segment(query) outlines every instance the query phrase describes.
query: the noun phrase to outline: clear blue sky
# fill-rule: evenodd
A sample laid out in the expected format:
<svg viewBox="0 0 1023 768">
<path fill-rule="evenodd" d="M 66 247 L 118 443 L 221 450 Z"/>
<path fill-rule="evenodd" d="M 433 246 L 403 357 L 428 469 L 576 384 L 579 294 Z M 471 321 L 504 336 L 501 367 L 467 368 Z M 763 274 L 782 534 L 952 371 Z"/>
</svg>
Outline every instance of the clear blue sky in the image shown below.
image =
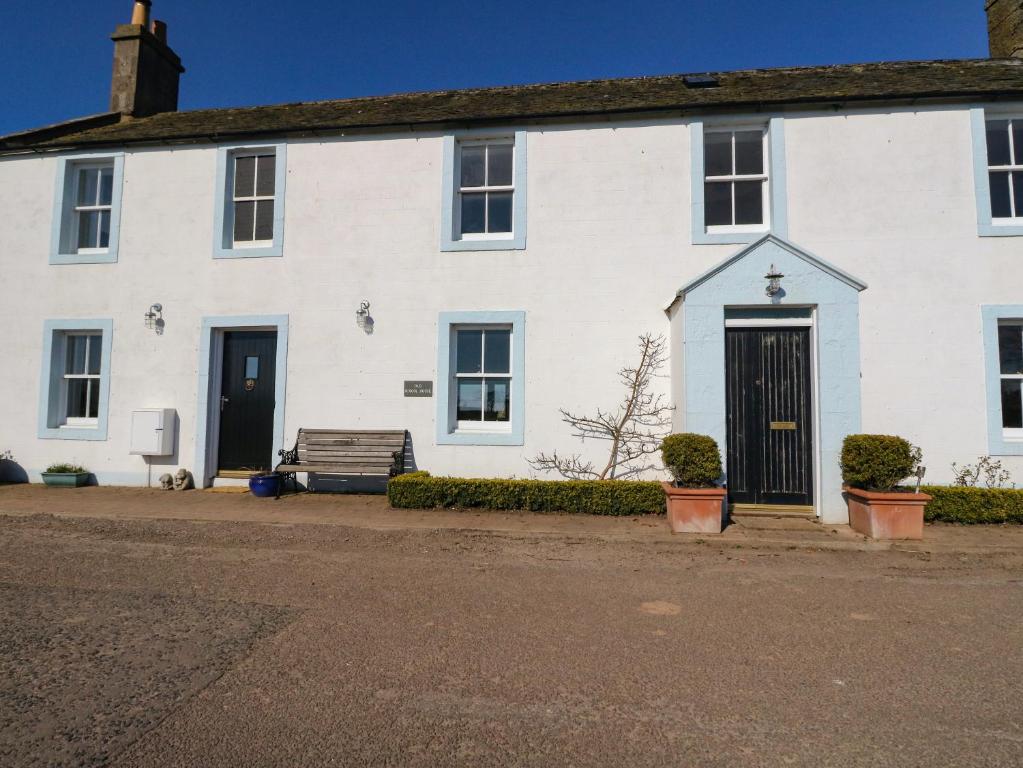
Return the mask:
<svg viewBox="0 0 1023 768">
<path fill-rule="evenodd" d="M 514 3 L 485 0 L 435 0 L 431 2 L 344 0 L 249 0 L 245 1 L 153 0 L 154 16 L 169 23 L 169 41 L 187 68 L 181 84 L 180 109 L 316 100 L 407 91 L 714 70 L 887 60 L 982 57 L 988 55 L 983 0 L 774 0 L 634 0 L 625 3 L 602 0 L 524 0 Z M 7 0 L 0 29 L 0 134 L 107 110 L 114 25 L 129 21 L 132 0 L 50 0 L 42 3 Z"/>
</svg>

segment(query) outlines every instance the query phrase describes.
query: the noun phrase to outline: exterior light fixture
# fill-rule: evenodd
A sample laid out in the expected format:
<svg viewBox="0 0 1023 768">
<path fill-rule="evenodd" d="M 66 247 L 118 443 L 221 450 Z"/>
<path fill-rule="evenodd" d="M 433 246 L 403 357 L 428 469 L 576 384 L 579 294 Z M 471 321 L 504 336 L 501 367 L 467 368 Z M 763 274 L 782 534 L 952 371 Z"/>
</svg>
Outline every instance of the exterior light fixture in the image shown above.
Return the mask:
<svg viewBox="0 0 1023 768">
<path fill-rule="evenodd" d="M 373 332 L 373 326 L 374 322 L 370 314 L 370 303 L 366 300 L 362 300 L 356 314 L 356 318 L 357 326 L 366 333 L 369 334 Z"/>
<path fill-rule="evenodd" d="M 768 274 L 764 276 L 768 283 L 764 293 L 768 296 L 772 298 L 781 292 L 781 279 L 785 276 L 778 271 L 775 265 L 771 264 Z"/>
<path fill-rule="evenodd" d="M 162 318 L 162 305 L 154 302 L 144 316 L 145 320 L 145 327 L 155 331 L 158 335 L 162 335 L 164 328 L 164 321 Z"/>
</svg>

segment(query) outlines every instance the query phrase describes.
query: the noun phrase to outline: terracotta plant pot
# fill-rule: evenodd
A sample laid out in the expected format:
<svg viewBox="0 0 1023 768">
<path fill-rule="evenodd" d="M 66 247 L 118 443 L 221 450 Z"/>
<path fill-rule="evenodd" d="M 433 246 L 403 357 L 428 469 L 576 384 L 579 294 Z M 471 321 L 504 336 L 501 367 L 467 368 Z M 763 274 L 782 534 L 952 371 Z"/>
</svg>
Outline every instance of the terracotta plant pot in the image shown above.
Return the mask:
<svg viewBox="0 0 1023 768">
<path fill-rule="evenodd" d="M 932 497 L 924 493 L 901 492 L 877 492 L 845 487 L 848 505 L 850 526 L 855 530 L 875 539 L 909 539 L 918 540 L 923 538 L 924 509 Z"/>
<path fill-rule="evenodd" d="M 720 533 L 722 528 L 724 501 L 727 491 L 723 488 L 688 488 L 678 487 L 668 482 L 661 482 L 667 498 L 667 517 L 672 533 Z"/>
</svg>

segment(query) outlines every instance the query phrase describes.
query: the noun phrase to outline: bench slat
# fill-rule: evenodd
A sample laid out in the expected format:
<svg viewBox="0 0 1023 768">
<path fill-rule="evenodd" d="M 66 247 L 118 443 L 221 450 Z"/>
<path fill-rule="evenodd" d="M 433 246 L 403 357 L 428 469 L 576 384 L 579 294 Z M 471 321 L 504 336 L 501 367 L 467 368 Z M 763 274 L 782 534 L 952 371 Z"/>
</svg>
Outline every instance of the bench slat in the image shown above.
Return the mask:
<svg viewBox="0 0 1023 768">
<path fill-rule="evenodd" d="M 368 475 L 383 475 L 385 476 L 389 474 L 388 467 L 368 467 L 352 466 L 324 465 L 313 464 L 307 465 L 302 464 L 298 465 L 280 465 L 277 470 L 291 472 L 307 472 L 323 474 L 336 474 L 347 475 L 351 474 Z"/>
<path fill-rule="evenodd" d="M 299 435 L 355 435 L 362 436 L 371 435 L 404 437 L 404 431 L 400 430 L 342 430 L 320 429 L 303 429 L 299 431 Z"/>
</svg>

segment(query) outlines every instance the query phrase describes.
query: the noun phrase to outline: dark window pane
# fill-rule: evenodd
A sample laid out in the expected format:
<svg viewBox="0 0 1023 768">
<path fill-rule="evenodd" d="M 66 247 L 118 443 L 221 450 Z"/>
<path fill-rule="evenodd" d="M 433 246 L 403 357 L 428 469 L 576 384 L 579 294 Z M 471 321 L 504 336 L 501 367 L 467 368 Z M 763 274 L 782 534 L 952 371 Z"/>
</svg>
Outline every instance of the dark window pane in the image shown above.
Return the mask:
<svg viewBox="0 0 1023 768">
<path fill-rule="evenodd" d="M 999 120 L 997 121 L 988 121 L 986 134 L 987 142 L 988 166 L 1009 165 L 1010 161 L 1008 121 Z"/>
<path fill-rule="evenodd" d="M 250 197 L 254 194 L 256 158 L 251 156 L 236 158 L 234 196 L 236 197 Z"/>
<path fill-rule="evenodd" d="M 510 373 L 510 341 L 511 331 L 506 329 L 486 330 L 484 370 L 485 373 Z"/>
<path fill-rule="evenodd" d="M 100 385 L 98 380 L 90 380 L 88 388 L 88 405 L 87 418 L 98 418 L 98 406 Z"/>
<path fill-rule="evenodd" d="M 705 226 L 732 225 L 731 196 L 731 182 L 718 182 L 716 183 L 705 183 Z"/>
<path fill-rule="evenodd" d="M 997 218 L 1007 218 L 1012 216 L 1010 197 L 1009 182 L 1009 172 L 990 172 L 989 179 L 992 217 Z"/>
<path fill-rule="evenodd" d="M 1013 120 L 1012 127 L 1014 156 L 1014 165 L 1023 165 L 1023 120 Z"/>
<path fill-rule="evenodd" d="M 99 214 L 99 235 L 98 246 L 101 248 L 105 248 L 109 247 L 110 228 L 110 211 L 101 211 Z"/>
<path fill-rule="evenodd" d="M 97 375 L 100 373 L 102 350 L 102 337 L 99 335 L 93 335 L 88 337 L 88 366 L 87 373 Z"/>
<path fill-rule="evenodd" d="M 1001 325 L 998 329 L 1000 372 L 1004 374 L 1023 374 L 1023 325 Z"/>
<path fill-rule="evenodd" d="M 1012 173 L 1012 181 L 1014 204 L 1014 214 L 1017 218 L 1023 216 L 1023 172 L 1017 172 Z"/>
<path fill-rule="evenodd" d="M 488 186 L 503 186 L 512 184 L 512 145 L 490 145 L 488 151 L 488 173 L 487 182 Z"/>
<path fill-rule="evenodd" d="M 483 417 L 485 421 L 507 422 L 509 418 L 510 386 L 509 380 L 503 379 L 487 379 L 486 384 L 486 397 L 484 413 Z"/>
<path fill-rule="evenodd" d="M 88 379 L 71 379 L 67 381 L 67 411 L 66 416 L 70 418 L 82 418 L 87 417 L 88 395 Z"/>
<path fill-rule="evenodd" d="M 96 204 L 97 200 L 98 183 L 99 169 L 93 168 L 85 168 L 80 171 L 77 200 L 78 205 L 92 206 Z"/>
<path fill-rule="evenodd" d="M 93 248 L 97 247 L 97 238 L 99 223 L 99 211 L 84 211 L 79 213 L 78 248 Z"/>
<path fill-rule="evenodd" d="M 275 188 L 275 155 L 257 157 L 256 196 L 273 196 Z"/>
<path fill-rule="evenodd" d="M 65 374 L 84 374 L 86 371 L 86 351 L 87 344 L 85 336 L 75 335 L 68 335 L 66 339 L 67 352 Z"/>
<path fill-rule="evenodd" d="M 457 383 L 457 421 L 480 421 L 482 417 L 482 379 L 459 379 Z"/>
<path fill-rule="evenodd" d="M 1001 385 L 1002 423 L 1004 428 L 1023 428 L 1023 398 L 1021 398 L 1021 387 L 1023 380 L 1017 379 L 1002 379 Z"/>
<path fill-rule="evenodd" d="M 764 182 L 758 181 L 735 182 L 735 221 L 736 225 L 762 224 L 764 220 L 763 213 L 763 190 Z"/>
<path fill-rule="evenodd" d="M 251 201 L 235 202 L 234 225 L 234 241 L 239 242 L 253 241 L 253 231 L 255 211 L 255 203 Z"/>
<path fill-rule="evenodd" d="M 485 213 L 486 195 L 482 193 L 462 194 L 461 207 L 461 230 L 462 234 L 477 233 L 483 233 L 485 229 Z"/>
<path fill-rule="evenodd" d="M 488 223 L 488 231 L 493 233 L 512 232 L 512 203 L 513 192 L 495 192 L 488 195 L 489 216 Z"/>
<path fill-rule="evenodd" d="M 483 330 L 458 330 L 456 336 L 456 373 L 479 373 L 482 369 L 482 344 Z"/>
<path fill-rule="evenodd" d="M 113 175 L 113 168 L 103 168 L 101 174 L 99 196 L 99 205 L 111 205 L 112 201 Z"/>
<path fill-rule="evenodd" d="M 759 131 L 741 131 L 735 133 L 736 174 L 762 174 L 764 170 L 763 143 L 763 133 Z"/>
<path fill-rule="evenodd" d="M 732 133 L 711 132 L 705 134 L 704 145 L 705 176 L 731 175 L 733 167 L 732 162 Z"/>
<path fill-rule="evenodd" d="M 461 187 L 476 187 L 483 186 L 485 181 L 485 145 L 473 145 L 461 147 Z"/>
<path fill-rule="evenodd" d="M 256 205 L 255 240 L 264 240 L 268 241 L 273 239 L 274 200 L 260 200 Z"/>
<path fill-rule="evenodd" d="M 245 359 L 245 379 L 258 379 L 259 369 L 259 356 L 247 356 Z"/>
</svg>

